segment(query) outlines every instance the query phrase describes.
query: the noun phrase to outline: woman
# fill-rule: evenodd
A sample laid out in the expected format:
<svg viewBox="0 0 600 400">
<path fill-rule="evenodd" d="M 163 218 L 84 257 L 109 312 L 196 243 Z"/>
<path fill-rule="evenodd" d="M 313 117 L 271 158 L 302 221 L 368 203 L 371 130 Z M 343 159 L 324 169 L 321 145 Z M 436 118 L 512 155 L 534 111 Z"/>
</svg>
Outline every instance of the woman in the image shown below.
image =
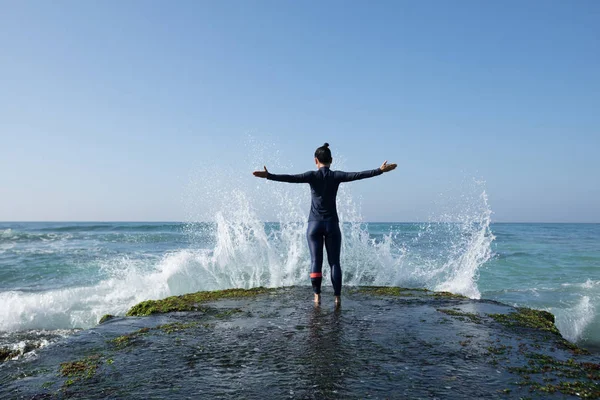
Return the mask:
<svg viewBox="0 0 600 400">
<path fill-rule="evenodd" d="M 341 305 L 341 298 L 342 274 L 340 264 L 341 234 L 336 206 L 336 199 L 338 188 L 341 183 L 373 177 L 392 170 L 396 168 L 397 164 L 387 164 L 386 160 L 380 168 L 359 172 L 346 172 L 329 170 L 333 160 L 328 142 L 315 150 L 315 162 L 317 170 L 295 175 L 277 175 L 269 173 L 265 165 L 264 170 L 252 172 L 254 176 L 280 182 L 299 183 L 309 183 L 311 188 L 311 208 L 308 223 L 307 236 L 311 257 L 311 271 L 310 276 L 314 294 L 314 302 L 320 305 L 321 297 L 322 268 L 323 258 L 323 243 L 325 245 L 331 270 L 331 279 L 333 286 L 336 306 Z"/>
</svg>

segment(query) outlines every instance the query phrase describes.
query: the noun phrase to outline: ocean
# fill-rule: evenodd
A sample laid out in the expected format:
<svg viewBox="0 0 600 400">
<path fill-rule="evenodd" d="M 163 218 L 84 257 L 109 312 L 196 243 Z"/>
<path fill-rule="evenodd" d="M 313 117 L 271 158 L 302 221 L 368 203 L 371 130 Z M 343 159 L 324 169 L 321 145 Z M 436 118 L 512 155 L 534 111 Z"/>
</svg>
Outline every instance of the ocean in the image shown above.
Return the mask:
<svg viewBox="0 0 600 400">
<path fill-rule="evenodd" d="M 129 308 L 140 301 L 203 290 L 261 286 L 276 287 L 298 285 L 306 286 L 307 302 L 311 297 L 309 277 L 310 259 L 305 237 L 306 222 L 262 222 L 243 213 L 234 215 L 219 214 L 210 223 L 50 222 L 0 223 L 0 346 L 29 354 L 79 330 L 93 327 L 104 314 L 124 315 Z M 415 223 L 343 223 L 342 269 L 344 286 L 373 285 L 417 287 L 461 293 L 472 298 L 491 299 L 516 306 L 525 306 L 549 311 L 556 316 L 556 324 L 564 337 L 594 351 L 600 348 L 600 224 L 496 224 L 490 222 L 490 211 L 484 211 L 462 221 Z M 328 268 L 324 265 L 324 288 L 329 291 Z"/>
</svg>

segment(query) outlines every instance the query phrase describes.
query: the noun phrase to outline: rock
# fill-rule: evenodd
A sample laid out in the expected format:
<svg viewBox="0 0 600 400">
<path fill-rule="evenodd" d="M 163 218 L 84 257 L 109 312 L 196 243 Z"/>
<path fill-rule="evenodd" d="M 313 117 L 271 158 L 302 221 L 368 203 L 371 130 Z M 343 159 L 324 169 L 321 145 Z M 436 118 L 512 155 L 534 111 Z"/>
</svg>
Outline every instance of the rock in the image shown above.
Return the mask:
<svg viewBox="0 0 600 400">
<path fill-rule="evenodd" d="M 598 356 L 567 342 L 556 329 L 550 313 L 527 309 L 517 309 L 494 301 L 473 300 L 446 292 L 438 293 L 420 289 L 365 287 L 344 289 L 342 307 L 335 308 L 332 293 L 324 293 L 322 306 L 314 306 L 310 287 L 204 292 L 144 303 L 132 308 L 136 313 L 150 316 L 121 318 L 67 338 L 62 342 L 41 350 L 37 359 L 10 361 L 0 371 L 0 397 L 42 398 L 47 395 L 63 398 L 233 398 L 316 398 L 320 399 L 405 398 L 563 398 L 567 395 L 599 399 L 600 360 Z"/>
<path fill-rule="evenodd" d="M 115 316 L 110 314 L 106 314 L 102 316 L 98 323 L 98 324 L 102 324 L 114 318 L 115 318 Z"/>
</svg>

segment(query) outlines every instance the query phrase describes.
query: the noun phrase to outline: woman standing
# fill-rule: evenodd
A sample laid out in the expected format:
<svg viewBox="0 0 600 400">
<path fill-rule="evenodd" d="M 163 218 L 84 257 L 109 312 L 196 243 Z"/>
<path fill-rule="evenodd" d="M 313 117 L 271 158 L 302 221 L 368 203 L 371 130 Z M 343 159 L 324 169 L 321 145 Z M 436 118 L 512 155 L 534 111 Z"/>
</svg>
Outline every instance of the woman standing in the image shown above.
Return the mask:
<svg viewBox="0 0 600 400">
<path fill-rule="evenodd" d="M 317 170 L 295 175 L 276 175 L 268 172 L 265 165 L 264 171 L 256 171 L 252 174 L 257 177 L 275 181 L 293 183 L 309 183 L 311 188 L 311 208 L 308 223 L 307 236 L 311 257 L 311 271 L 310 276 L 314 294 L 314 302 L 320 305 L 321 297 L 322 268 L 323 260 L 323 245 L 327 248 L 328 262 L 331 268 L 331 279 L 334 290 L 335 302 L 336 306 L 341 305 L 341 298 L 342 274 L 340 264 L 341 234 L 336 206 L 336 197 L 340 183 L 373 177 L 392 170 L 396 168 L 397 164 L 387 164 L 386 160 L 380 168 L 359 172 L 351 172 L 333 171 L 329 168 L 333 160 L 328 142 L 315 150 L 315 162 Z"/>
</svg>

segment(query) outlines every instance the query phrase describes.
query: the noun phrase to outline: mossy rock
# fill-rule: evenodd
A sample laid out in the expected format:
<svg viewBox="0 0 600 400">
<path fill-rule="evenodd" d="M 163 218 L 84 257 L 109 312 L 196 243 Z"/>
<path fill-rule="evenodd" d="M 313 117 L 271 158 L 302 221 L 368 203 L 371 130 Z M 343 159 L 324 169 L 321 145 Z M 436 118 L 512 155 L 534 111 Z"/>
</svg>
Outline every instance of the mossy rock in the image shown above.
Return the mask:
<svg viewBox="0 0 600 400">
<path fill-rule="evenodd" d="M 463 312 L 455 310 L 449 309 L 443 309 L 439 308 L 441 309 L 435 309 L 439 312 L 443 313 L 447 315 L 454 316 L 463 321 L 467 319 L 474 323 L 480 324 L 482 321 L 480 316 L 474 313 Z"/>
<path fill-rule="evenodd" d="M 506 326 L 513 327 L 523 327 L 532 328 L 553 333 L 559 335 L 560 334 L 554 323 L 554 315 L 546 311 L 537 310 L 526 308 L 517 308 L 515 312 L 504 314 L 489 314 L 489 317 Z"/>
<path fill-rule="evenodd" d="M 564 394 L 574 395 L 583 398 L 600 398 L 600 388 L 597 383 L 600 378 L 600 365 L 592 362 L 579 362 L 573 359 L 561 360 L 555 358 L 549 355 L 536 353 L 530 353 L 525 356 L 530 359 L 526 366 L 518 367 L 508 367 L 510 373 L 518 373 L 524 379 L 517 384 L 523 386 L 529 386 L 531 391 L 537 391 L 545 393 L 551 393 L 560 392 Z M 566 380 L 555 383 L 547 383 L 557 381 L 555 377 Z M 551 373 L 555 376 L 545 376 Z"/>
<path fill-rule="evenodd" d="M 160 300 L 148 300 L 140 303 L 132 307 L 126 314 L 126 316 L 147 316 L 152 314 L 173 312 L 182 311 L 194 311 L 201 310 L 200 304 L 221 299 L 250 297 L 271 292 L 275 290 L 262 287 L 249 289 L 231 289 L 215 291 L 209 291 L 192 293 L 179 296 L 173 296 Z"/>
<path fill-rule="evenodd" d="M 191 322 L 187 323 L 177 322 L 173 322 L 175 323 L 170 323 L 157 326 L 155 329 L 159 329 L 168 334 L 172 334 L 171 333 L 183 331 L 188 329 L 193 328 L 199 325 L 199 322 Z"/>
<path fill-rule="evenodd" d="M 98 324 L 102 324 L 114 318 L 115 318 L 115 316 L 110 314 L 106 314 L 102 316 L 98 323 Z"/>
<path fill-rule="evenodd" d="M 15 357 L 20 355 L 20 352 L 17 350 L 12 350 L 5 347 L 1 348 L 0 349 L 0 362 L 8 361 Z"/>
<path fill-rule="evenodd" d="M 79 378 L 91 378 L 96 372 L 101 362 L 101 357 L 98 355 L 93 355 L 80 360 L 60 363 L 60 375 L 64 377 Z"/>
<path fill-rule="evenodd" d="M 434 292 L 424 288 L 406 288 L 398 287 L 376 286 L 368 286 L 359 288 L 359 292 L 368 293 L 376 295 L 389 296 L 419 296 L 422 294 L 434 296 L 436 298 L 468 299 L 467 297 L 462 295 L 449 292 Z"/>
<path fill-rule="evenodd" d="M 384 287 L 374 286 L 372 287 L 360 287 L 359 291 L 364 293 L 368 293 L 376 295 L 391 296 L 411 296 L 410 289 L 395 287 Z"/>
<path fill-rule="evenodd" d="M 121 349 L 134 344 L 139 337 L 149 332 L 150 332 L 151 328 L 145 327 L 133 332 L 117 337 L 109 341 L 119 349 Z"/>
<path fill-rule="evenodd" d="M 453 293 L 444 291 L 440 292 L 433 292 L 432 295 L 437 298 L 442 298 L 461 299 L 468 299 L 468 297 L 463 295 Z"/>
<path fill-rule="evenodd" d="M 578 355 L 587 355 L 591 354 L 588 350 L 581 348 L 574 343 L 567 341 L 569 340 L 563 339 L 558 342 L 558 347 L 564 349 L 571 351 L 573 354 Z"/>
</svg>

